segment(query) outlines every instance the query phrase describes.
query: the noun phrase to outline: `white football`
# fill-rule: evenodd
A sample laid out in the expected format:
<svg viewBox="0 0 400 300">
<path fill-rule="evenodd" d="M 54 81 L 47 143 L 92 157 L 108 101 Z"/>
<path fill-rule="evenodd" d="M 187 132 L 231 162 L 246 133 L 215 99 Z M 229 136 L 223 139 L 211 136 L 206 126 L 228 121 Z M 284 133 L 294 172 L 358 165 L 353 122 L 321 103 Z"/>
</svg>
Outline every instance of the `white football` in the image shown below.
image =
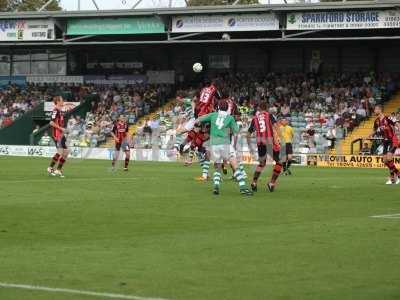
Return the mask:
<svg viewBox="0 0 400 300">
<path fill-rule="evenodd" d="M 201 63 L 195 63 L 193 66 L 193 71 L 197 73 L 200 73 L 203 69 L 203 67 Z"/>
</svg>

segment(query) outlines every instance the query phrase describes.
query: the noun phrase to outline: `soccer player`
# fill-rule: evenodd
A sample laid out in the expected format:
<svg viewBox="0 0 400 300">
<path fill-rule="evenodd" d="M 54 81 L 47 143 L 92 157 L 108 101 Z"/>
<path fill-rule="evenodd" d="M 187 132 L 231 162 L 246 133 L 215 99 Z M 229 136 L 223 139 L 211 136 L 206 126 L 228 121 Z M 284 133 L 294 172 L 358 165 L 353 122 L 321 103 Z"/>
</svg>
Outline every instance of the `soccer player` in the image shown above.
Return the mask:
<svg viewBox="0 0 400 300">
<path fill-rule="evenodd" d="M 293 154 L 293 146 L 292 146 L 294 135 L 294 131 L 292 127 L 289 124 L 288 120 L 286 118 L 282 118 L 280 124 L 280 131 L 281 137 L 285 145 L 285 161 L 283 165 L 283 170 L 285 175 L 291 175 L 290 167 L 292 162 Z"/>
<path fill-rule="evenodd" d="M 395 165 L 393 156 L 399 144 L 397 136 L 395 133 L 395 127 L 397 122 L 392 120 L 384 114 L 382 106 L 378 105 L 375 108 L 375 114 L 377 117 L 374 124 L 374 131 L 371 135 L 371 137 L 374 135 L 381 136 L 383 139 L 383 160 L 385 164 L 389 169 L 390 177 L 386 183 L 387 185 L 396 184 L 400 183 L 399 175 L 400 175 L 399 171 Z"/>
<path fill-rule="evenodd" d="M 240 121 L 241 115 L 241 114 L 235 101 L 232 97 L 231 97 L 227 99 L 228 105 L 228 114 L 229 114 L 234 117 L 237 122 Z M 231 150 L 231 155 L 235 155 L 236 157 L 237 151 L 236 147 L 238 137 L 236 134 L 236 136 L 231 134 L 231 147 L 230 152 Z M 244 174 L 244 178 L 247 179 L 247 175 L 244 168 L 244 165 L 241 158 L 238 159 L 238 164 L 239 168 L 243 173 Z M 226 165 L 227 162 L 224 161 L 223 168 L 223 172 L 225 175 L 227 174 Z M 241 125 L 240 127 L 239 125 L 239 131 L 240 129 Z M 233 178 L 234 180 L 234 175 Z"/>
<path fill-rule="evenodd" d="M 195 178 L 199 181 L 204 181 L 208 180 L 209 176 L 209 169 L 210 165 L 209 152 L 203 144 L 209 139 L 209 133 L 208 135 L 209 129 L 205 126 L 201 126 L 198 124 L 196 124 L 193 130 L 189 132 L 187 137 L 186 142 L 190 144 L 190 149 L 197 154 L 200 164 L 202 168 L 202 176 Z"/>
<path fill-rule="evenodd" d="M 115 149 L 112 164 L 113 171 L 115 168 L 116 162 L 119 158 L 119 155 L 121 148 L 125 154 L 124 169 L 124 171 L 128 171 L 128 167 L 130 159 L 130 147 L 128 137 L 127 138 L 129 128 L 126 120 L 124 116 L 120 115 L 118 119 L 114 124 L 113 131 L 112 129 L 111 136 L 114 138 L 115 142 Z"/>
<path fill-rule="evenodd" d="M 266 102 L 261 102 L 258 107 L 257 111 L 254 116 L 248 131 L 247 139 L 250 150 L 253 154 L 253 151 L 250 139 L 252 134 L 255 132 L 256 134 L 258 153 L 259 164 L 256 168 L 251 186 L 253 191 L 257 191 L 257 182 L 266 164 L 267 155 L 271 156 L 275 162 L 275 163 L 270 181 L 267 183 L 267 187 L 270 192 L 274 191 L 277 180 L 282 170 L 282 164 L 280 160 L 280 144 L 277 126 L 273 118 L 267 110 L 267 106 Z"/>
<path fill-rule="evenodd" d="M 64 114 L 63 110 L 64 102 L 63 98 L 61 96 L 57 96 L 53 98 L 54 106 L 50 123 L 49 124 L 52 129 L 52 136 L 56 144 L 57 152 L 53 157 L 47 170 L 50 175 L 54 176 L 58 176 L 64 179 L 64 175 L 62 169 L 64 165 L 69 154 L 69 151 L 66 142 L 65 130 Z M 57 168 L 55 169 L 56 164 L 57 164 Z"/>
<path fill-rule="evenodd" d="M 196 97 L 193 97 L 193 99 L 189 97 L 185 97 L 184 98 L 182 94 L 178 94 L 176 98 L 177 102 L 182 105 L 182 110 L 180 114 L 181 119 L 182 117 L 181 124 L 181 128 L 185 131 L 189 131 L 193 129 L 194 125 L 196 119 L 194 115 L 196 104 Z"/>
<path fill-rule="evenodd" d="M 220 191 L 222 165 L 224 160 L 229 161 L 234 171 L 234 176 L 239 185 L 241 195 L 251 196 L 253 193 L 247 188 L 243 173 L 238 167 L 236 157 L 230 156 L 230 142 L 231 144 L 230 135 L 231 133 L 236 134 L 238 133 L 238 126 L 233 116 L 228 114 L 228 104 L 226 100 L 219 100 L 217 107 L 218 111 L 205 115 L 199 118 L 198 122 L 203 123 L 210 123 L 210 132 L 211 156 L 214 162 L 215 170 L 213 178 L 213 182 L 214 186 L 213 191 L 214 195 L 219 195 Z"/>
<path fill-rule="evenodd" d="M 208 114 L 214 111 L 215 101 L 215 100 L 218 96 L 218 92 L 216 83 L 217 82 L 213 81 L 211 83 L 207 82 L 205 87 L 201 90 L 199 98 L 195 108 L 195 117 L 197 118 Z"/>
</svg>

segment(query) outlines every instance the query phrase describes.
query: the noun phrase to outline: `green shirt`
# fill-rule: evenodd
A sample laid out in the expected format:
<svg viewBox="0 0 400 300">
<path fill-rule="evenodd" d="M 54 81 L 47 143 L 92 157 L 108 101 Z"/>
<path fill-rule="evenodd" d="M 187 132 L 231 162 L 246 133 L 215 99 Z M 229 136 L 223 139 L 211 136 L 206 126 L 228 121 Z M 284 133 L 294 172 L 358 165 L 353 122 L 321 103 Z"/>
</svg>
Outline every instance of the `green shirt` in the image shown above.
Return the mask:
<svg viewBox="0 0 400 300">
<path fill-rule="evenodd" d="M 228 145 L 231 143 L 230 138 L 230 134 L 236 134 L 239 130 L 238 126 L 233 116 L 229 115 L 227 112 L 221 111 L 219 112 L 214 112 L 204 116 L 200 117 L 200 122 L 205 123 L 209 122 L 211 126 L 210 131 L 210 145 Z"/>
<path fill-rule="evenodd" d="M 190 98 L 184 98 L 183 100 L 184 108 L 185 110 L 189 108 L 192 108 L 192 99 Z"/>
</svg>

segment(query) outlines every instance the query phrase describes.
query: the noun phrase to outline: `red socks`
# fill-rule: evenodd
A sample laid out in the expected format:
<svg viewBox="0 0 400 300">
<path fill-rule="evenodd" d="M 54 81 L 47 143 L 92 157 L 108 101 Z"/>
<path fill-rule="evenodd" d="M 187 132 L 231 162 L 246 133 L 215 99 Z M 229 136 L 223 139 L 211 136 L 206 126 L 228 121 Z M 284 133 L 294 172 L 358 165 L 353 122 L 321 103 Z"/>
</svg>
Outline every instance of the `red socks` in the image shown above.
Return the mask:
<svg viewBox="0 0 400 300">
<path fill-rule="evenodd" d="M 387 162 L 386 161 L 386 165 L 388 168 L 391 176 L 394 177 L 395 175 L 399 175 L 399 171 L 396 167 L 394 161 L 395 160 L 392 160 Z"/>
<path fill-rule="evenodd" d="M 272 177 L 271 179 L 271 183 L 274 184 L 278 178 L 282 170 L 282 164 L 280 163 L 276 163 L 273 169 Z"/>
<path fill-rule="evenodd" d="M 66 160 L 62 157 L 59 159 L 59 161 L 57 169 L 60 170 L 61 170 Z"/>
<path fill-rule="evenodd" d="M 52 169 L 59 160 L 60 158 L 61 157 L 59 153 L 56 153 L 53 157 L 51 163 L 50 162 L 50 166 Z"/>
</svg>

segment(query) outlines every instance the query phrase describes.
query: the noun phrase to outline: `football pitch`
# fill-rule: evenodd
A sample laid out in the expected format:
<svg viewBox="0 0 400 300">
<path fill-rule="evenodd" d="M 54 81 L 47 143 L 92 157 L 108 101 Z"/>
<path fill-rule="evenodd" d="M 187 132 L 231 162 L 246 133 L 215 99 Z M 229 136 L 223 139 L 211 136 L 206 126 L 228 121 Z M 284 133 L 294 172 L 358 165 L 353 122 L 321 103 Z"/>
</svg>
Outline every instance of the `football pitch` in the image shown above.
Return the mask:
<svg viewBox="0 0 400 300">
<path fill-rule="evenodd" d="M 220 197 L 212 195 L 210 182 L 201 184 L 192 179 L 200 173 L 198 164 L 188 167 L 172 163 L 132 163 L 129 172 L 120 171 L 113 173 L 108 170 L 110 161 L 69 161 L 65 167 L 66 179 L 48 177 L 46 171 L 48 159 L 0 157 L 0 300 L 130 299 L 145 300 L 158 298 L 172 300 L 333 299 L 400 299 L 400 186 L 385 186 L 386 170 L 358 169 L 323 169 L 300 167 L 293 168 L 293 176 L 281 177 L 275 193 L 266 192 L 263 186 L 271 171 L 270 167 L 261 178 L 258 193 L 252 198 L 241 196 L 236 185 L 227 176 L 222 184 Z"/>
</svg>

